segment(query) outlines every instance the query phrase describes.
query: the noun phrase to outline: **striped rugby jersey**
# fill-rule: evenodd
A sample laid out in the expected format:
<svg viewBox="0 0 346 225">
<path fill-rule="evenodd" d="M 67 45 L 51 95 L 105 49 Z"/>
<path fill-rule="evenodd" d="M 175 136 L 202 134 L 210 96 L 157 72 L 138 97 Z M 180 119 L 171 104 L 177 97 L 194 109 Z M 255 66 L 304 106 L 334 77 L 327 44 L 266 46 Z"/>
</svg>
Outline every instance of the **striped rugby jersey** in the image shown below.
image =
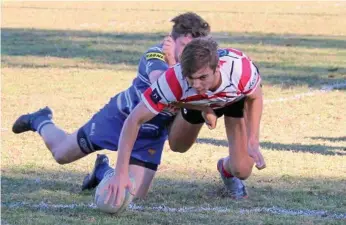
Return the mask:
<svg viewBox="0 0 346 225">
<path fill-rule="evenodd" d="M 123 116 L 127 117 L 136 106 L 141 100 L 141 96 L 144 91 L 148 89 L 151 85 L 149 78 L 150 73 L 155 70 L 159 70 L 166 71 L 169 67 L 167 63 L 165 62 L 164 55 L 162 51 L 162 44 L 149 48 L 147 52 L 141 57 L 138 68 L 137 75 L 133 81 L 131 86 L 126 90 L 120 93 L 112 100 L 112 104 L 116 107 Z M 144 128 L 151 130 L 150 129 L 154 130 L 159 129 L 167 125 L 172 121 L 175 114 L 168 111 L 164 111 L 157 115 L 153 121 L 149 121 L 141 126 Z"/>
<path fill-rule="evenodd" d="M 250 94 L 254 91 L 261 81 L 260 75 L 258 69 L 252 61 L 245 54 L 238 50 L 230 48 L 218 50 L 219 58 L 219 63 L 221 75 L 221 84 L 216 91 L 209 91 L 205 94 L 199 94 L 188 84 L 187 79 L 183 77 L 180 63 L 169 69 L 154 83 L 142 95 L 142 100 L 149 109 L 151 111 L 156 114 L 166 111 L 170 103 L 179 102 L 205 106 L 209 106 L 215 109 L 220 108 L 233 103 Z"/>
</svg>

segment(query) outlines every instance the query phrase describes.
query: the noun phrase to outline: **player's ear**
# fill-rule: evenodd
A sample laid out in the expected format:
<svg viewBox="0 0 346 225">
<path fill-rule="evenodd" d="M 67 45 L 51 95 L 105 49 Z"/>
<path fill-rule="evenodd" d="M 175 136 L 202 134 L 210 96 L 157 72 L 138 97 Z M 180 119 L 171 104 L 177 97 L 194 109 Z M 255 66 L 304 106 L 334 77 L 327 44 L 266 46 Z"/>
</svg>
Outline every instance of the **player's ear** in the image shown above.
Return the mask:
<svg viewBox="0 0 346 225">
<path fill-rule="evenodd" d="M 216 67 L 214 74 L 218 73 L 220 71 L 220 67 L 219 63 Z"/>
</svg>

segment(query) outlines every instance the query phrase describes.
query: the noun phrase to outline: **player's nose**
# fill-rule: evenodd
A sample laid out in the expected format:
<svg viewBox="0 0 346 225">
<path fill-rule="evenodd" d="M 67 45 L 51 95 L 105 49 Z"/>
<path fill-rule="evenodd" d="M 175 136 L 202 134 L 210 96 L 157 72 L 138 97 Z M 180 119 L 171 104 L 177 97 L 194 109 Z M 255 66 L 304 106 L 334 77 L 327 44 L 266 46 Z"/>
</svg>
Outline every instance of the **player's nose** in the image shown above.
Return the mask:
<svg viewBox="0 0 346 225">
<path fill-rule="evenodd" d="M 196 80 L 192 80 L 192 87 L 197 90 L 201 89 L 201 87 L 202 89 L 201 84 L 198 80 L 197 78 Z"/>
</svg>

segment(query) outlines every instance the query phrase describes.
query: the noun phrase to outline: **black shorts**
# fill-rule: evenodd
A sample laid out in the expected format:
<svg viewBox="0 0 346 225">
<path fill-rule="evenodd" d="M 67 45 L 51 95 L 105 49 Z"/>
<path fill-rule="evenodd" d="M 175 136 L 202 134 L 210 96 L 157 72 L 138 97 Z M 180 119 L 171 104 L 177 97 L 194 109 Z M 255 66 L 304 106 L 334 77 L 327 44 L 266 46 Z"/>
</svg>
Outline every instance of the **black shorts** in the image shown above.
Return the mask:
<svg viewBox="0 0 346 225">
<path fill-rule="evenodd" d="M 150 169 L 154 171 L 157 171 L 158 165 L 153 163 L 147 162 L 137 159 L 133 157 L 131 157 L 130 160 L 129 164 L 132 165 L 136 165 L 146 168 Z"/>
<path fill-rule="evenodd" d="M 224 115 L 224 116 L 238 118 L 243 118 L 244 114 L 244 105 L 246 97 L 245 97 L 240 100 L 234 103 L 229 105 L 222 108 L 216 109 L 214 111 L 218 118 Z M 183 118 L 188 122 L 192 124 L 200 124 L 205 122 L 204 118 L 202 116 L 201 111 L 182 108 L 181 111 Z"/>
</svg>

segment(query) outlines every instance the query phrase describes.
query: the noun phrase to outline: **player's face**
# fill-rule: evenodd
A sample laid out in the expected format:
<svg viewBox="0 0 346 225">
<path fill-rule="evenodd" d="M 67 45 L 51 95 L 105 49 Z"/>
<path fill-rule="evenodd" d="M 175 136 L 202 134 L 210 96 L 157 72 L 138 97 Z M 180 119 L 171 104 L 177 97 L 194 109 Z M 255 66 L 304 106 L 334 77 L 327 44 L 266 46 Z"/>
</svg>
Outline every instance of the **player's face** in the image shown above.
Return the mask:
<svg viewBox="0 0 346 225">
<path fill-rule="evenodd" d="M 177 62 L 180 62 L 180 57 L 185 47 L 188 43 L 192 41 L 193 37 L 192 38 L 191 34 L 187 34 L 189 35 L 183 36 L 178 37 L 175 41 L 175 58 Z"/>
<path fill-rule="evenodd" d="M 208 90 L 212 90 L 213 91 L 217 89 L 221 80 L 220 75 L 219 67 L 216 68 L 215 72 L 208 66 L 206 66 L 190 76 L 187 77 L 187 80 L 190 86 L 195 89 L 198 94 L 205 94 Z"/>
</svg>

